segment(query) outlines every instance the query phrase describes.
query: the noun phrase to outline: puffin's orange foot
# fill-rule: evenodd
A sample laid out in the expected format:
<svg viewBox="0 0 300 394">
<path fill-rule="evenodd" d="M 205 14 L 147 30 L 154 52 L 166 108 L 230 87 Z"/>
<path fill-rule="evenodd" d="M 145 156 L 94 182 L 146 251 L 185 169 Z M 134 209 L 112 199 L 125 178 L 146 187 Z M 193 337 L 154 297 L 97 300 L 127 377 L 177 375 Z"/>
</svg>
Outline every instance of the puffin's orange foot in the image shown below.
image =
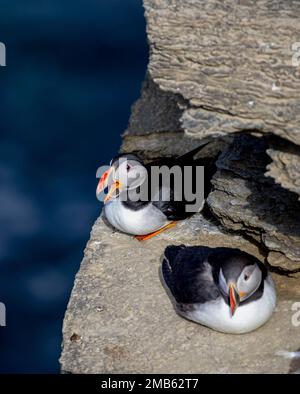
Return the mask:
<svg viewBox="0 0 300 394">
<path fill-rule="evenodd" d="M 139 235 L 135 236 L 136 239 L 140 241 L 144 241 L 149 239 L 159 234 L 169 228 L 174 227 L 177 223 L 178 222 L 174 221 L 168 224 L 160 229 L 152 233 L 144 235 Z"/>
</svg>

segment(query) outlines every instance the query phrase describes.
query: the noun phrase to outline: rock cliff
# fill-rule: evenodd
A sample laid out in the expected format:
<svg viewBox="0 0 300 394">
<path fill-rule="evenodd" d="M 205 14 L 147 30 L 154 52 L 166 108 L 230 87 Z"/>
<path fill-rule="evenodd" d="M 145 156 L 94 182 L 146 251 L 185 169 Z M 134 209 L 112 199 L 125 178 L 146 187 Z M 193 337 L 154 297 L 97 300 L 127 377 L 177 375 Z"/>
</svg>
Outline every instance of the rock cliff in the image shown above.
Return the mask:
<svg viewBox="0 0 300 394">
<path fill-rule="evenodd" d="M 63 331 L 64 337 L 61 363 L 63 372 L 227 372 L 291 372 L 288 359 L 275 355 L 284 350 L 297 350 L 300 345 L 300 330 L 292 324 L 292 305 L 299 300 L 300 244 L 300 67 L 293 64 L 292 44 L 300 38 L 300 3 L 292 1 L 144 0 L 150 55 L 148 70 L 140 98 L 133 106 L 129 125 L 123 136 L 122 151 L 136 153 L 146 160 L 185 153 L 203 141 L 211 141 L 202 154 L 215 158 L 217 170 L 212 180 L 213 188 L 208 197 L 206 210 L 153 239 L 142 244 L 131 237 L 113 231 L 99 218 L 94 226 L 66 313 Z M 163 250 L 169 243 L 180 244 L 237 247 L 255 255 L 272 269 L 279 293 L 278 307 L 271 321 L 256 332 L 241 337 L 220 334 L 182 319 L 175 314 L 159 280 L 158 269 Z"/>
</svg>

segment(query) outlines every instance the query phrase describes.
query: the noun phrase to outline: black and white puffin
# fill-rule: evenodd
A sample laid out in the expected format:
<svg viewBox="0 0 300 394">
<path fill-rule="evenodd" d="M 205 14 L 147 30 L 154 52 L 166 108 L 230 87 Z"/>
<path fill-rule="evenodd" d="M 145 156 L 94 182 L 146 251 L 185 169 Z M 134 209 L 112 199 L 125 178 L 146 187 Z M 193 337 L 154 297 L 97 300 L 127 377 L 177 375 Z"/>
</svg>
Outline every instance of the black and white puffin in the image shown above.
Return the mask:
<svg viewBox="0 0 300 394">
<path fill-rule="evenodd" d="M 269 320 L 276 305 L 276 293 L 273 281 L 266 267 L 254 257 L 237 249 L 225 248 L 212 248 L 200 246 L 189 247 L 182 246 L 168 246 L 165 251 L 161 269 L 163 284 L 167 286 L 168 293 L 178 314 L 188 319 L 224 333 L 240 334 L 252 331 L 261 326 Z"/>
<path fill-rule="evenodd" d="M 182 185 L 184 185 L 184 168 L 191 167 L 193 170 L 193 177 L 192 182 L 195 181 L 196 174 L 195 170 L 196 166 L 204 166 L 204 199 L 207 195 L 210 188 L 210 180 L 215 169 L 212 159 L 207 158 L 195 159 L 193 158 L 207 143 L 177 158 L 166 158 L 146 164 L 138 157 L 132 154 L 121 154 L 112 159 L 109 169 L 103 173 L 99 181 L 96 193 L 98 197 L 106 188 L 110 188 L 104 202 L 104 214 L 109 223 L 115 228 L 122 232 L 134 235 L 140 240 L 146 240 L 166 229 L 172 227 L 177 221 L 185 219 L 192 215 L 194 212 L 187 212 L 186 207 L 188 203 L 184 197 L 184 194 L 180 201 L 175 198 L 174 185 L 172 182 L 167 185 L 160 183 L 158 188 L 151 190 L 150 197 L 145 201 L 140 199 L 134 202 L 128 194 L 128 178 L 135 179 L 136 174 L 144 171 L 147 177 L 148 184 L 152 186 L 151 177 L 153 166 L 161 168 L 165 166 L 170 169 L 176 167 L 182 169 Z M 204 203 L 203 199 L 203 203 L 198 211 L 202 210 Z M 111 179 L 110 185 L 108 180 Z"/>
</svg>

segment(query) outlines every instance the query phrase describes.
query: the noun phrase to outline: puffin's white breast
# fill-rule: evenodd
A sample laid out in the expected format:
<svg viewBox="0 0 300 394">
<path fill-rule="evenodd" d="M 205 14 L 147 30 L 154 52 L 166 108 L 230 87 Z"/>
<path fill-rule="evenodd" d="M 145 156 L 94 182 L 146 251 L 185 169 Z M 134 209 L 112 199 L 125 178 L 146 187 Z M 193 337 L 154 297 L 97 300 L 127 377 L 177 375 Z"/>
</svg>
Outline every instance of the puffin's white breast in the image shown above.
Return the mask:
<svg viewBox="0 0 300 394">
<path fill-rule="evenodd" d="M 105 215 L 110 224 L 119 230 L 126 233 L 137 235 L 143 235 L 151 233 L 158 230 L 164 226 L 169 223 L 167 217 L 157 208 L 150 203 L 141 209 L 136 211 L 132 210 L 128 208 L 123 205 L 119 198 L 117 198 L 108 202 L 104 207 Z"/>
<path fill-rule="evenodd" d="M 196 309 L 192 311 L 184 312 L 176 308 L 178 313 L 189 319 L 219 331 L 226 333 L 239 334 L 253 331 L 268 321 L 272 315 L 273 312 L 276 305 L 276 293 L 273 281 L 270 275 L 266 279 L 264 285 L 264 291 L 262 297 L 258 299 L 239 306 L 236 310 L 235 314 L 231 316 L 229 307 L 221 296 L 216 301 L 211 301 L 201 304 L 195 304 Z"/>
</svg>

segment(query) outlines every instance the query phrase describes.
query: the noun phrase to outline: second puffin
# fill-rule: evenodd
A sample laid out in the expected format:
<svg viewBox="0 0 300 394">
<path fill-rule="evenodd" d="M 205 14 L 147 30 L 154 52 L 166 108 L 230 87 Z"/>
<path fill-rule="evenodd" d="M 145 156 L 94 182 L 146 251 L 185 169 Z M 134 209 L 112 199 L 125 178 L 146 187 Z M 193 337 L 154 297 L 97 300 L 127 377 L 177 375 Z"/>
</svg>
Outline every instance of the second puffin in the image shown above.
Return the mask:
<svg viewBox="0 0 300 394">
<path fill-rule="evenodd" d="M 183 245 L 177 246 L 169 245 L 165 251 L 161 269 L 162 281 L 178 314 L 188 319 L 224 333 L 239 334 L 250 332 L 265 324 L 271 317 L 276 305 L 276 292 L 273 280 L 265 265 L 253 256 L 238 249 L 220 247 L 216 248 L 211 248 L 203 246 L 192 246 L 188 247 Z"/>
</svg>

